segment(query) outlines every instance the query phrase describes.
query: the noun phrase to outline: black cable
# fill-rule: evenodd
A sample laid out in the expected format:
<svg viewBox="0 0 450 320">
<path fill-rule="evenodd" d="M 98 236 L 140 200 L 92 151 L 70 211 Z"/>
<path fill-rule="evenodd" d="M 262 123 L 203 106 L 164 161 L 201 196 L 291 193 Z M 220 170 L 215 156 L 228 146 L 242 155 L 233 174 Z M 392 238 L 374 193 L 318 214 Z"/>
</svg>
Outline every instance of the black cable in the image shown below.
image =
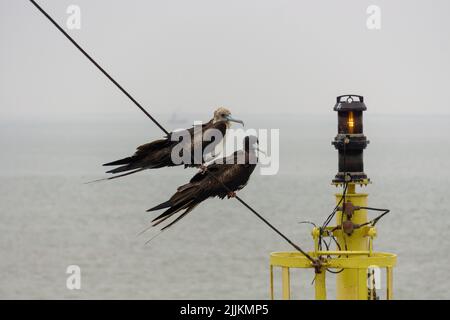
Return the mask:
<svg viewBox="0 0 450 320">
<path fill-rule="evenodd" d="M 302 249 L 294 243 L 282 233 L 268 221 L 249 205 L 237 195 L 235 195 L 235 198 L 252 212 L 261 220 L 285 240 L 292 246 L 301 253 L 307 258 L 314 264 L 318 262 Z M 233 191 L 227 187 L 224 183 L 217 178 L 217 177 L 207 170 L 205 172 L 209 174 L 212 177 L 218 182 L 222 184 L 222 185 L 226 191 L 231 193 Z"/>
<path fill-rule="evenodd" d="M 369 207 L 360 207 L 360 209 L 364 209 L 368 210 L 384 212 L 382 214 L 371 220 L 358 226 L 359 228 L 367 225 L 372 224 L 372 226 L 375 226 L 378 221 L 384 216 L 390 212 L 390 210 L 389 209 L 385 209 Z"/>
<path fill-rule="evenodd" d="M 327 245 L 325 240 L 324 242 L 327 249 L 328 251 L 331 244 L 332 239 L 335 243 L 339 251 L 341 251 L 341 248 L 335 237 L 331 233 L 330 238 L 330 243 L 328 244 Z M 341 270 L 336 271 L 329 269 L 331 268 L 326 268 L 326 272 L 327 271 L 333 274 L 338 274 L 345 270 L 344 269 L 344 268 L 339 269 Z M 330 258 L 329 254 L 327 257 Z M 339 258 L 340 256 L 341 255 L 337 256 Z"/>
<path fill-rule="evenodd" d="M 342 268 L 338 271 L 334 271 L 329 268 L 327 268 L 326 271 L 327 271 L 334 274 L 338 274 L 344 271 L 344 268 Z"/>
<path fill-rule="evenodd" d="M 29 0 L 63 35 L 81 52 L 120 90 L 148 117 L 166 134 L 169 135 L 169 132 L 154 118 L 112 77 L 68 34 L 64 30 L 50 15 L 33 0 Z M 295 244 L 275 227 L 263 217 L 255 210 L 243 200 L 238 196 L 234 196 L 237 200 L 251 211 L 267 225 L 285 240 L 292 246 L 306 257 L 316 265 L 317 261 Z M 217 181 L 229 192 L 232 192 L 227 186 L 210 172 L 206 171 L 207 173 Z"/>
<path fill-rule="evenodd" d="M 153 117 L 142 107 L 140 103 L 135 100 L 114 78 L 99 65 L 80 45 L 61 27 L 59 25 L 52 17 L 37 4 L 34 0 L 30 0 L 31 3 L 63 34 L 66 38 L 96 66 L 111 82 L 131 100 L 144 114 L 154 122 L 154 124 L 158 126 L 165 134 L 169 135 L 169 132 Z"/>
<path fill-rule="evenodd" d="M 319 237 L 318 242 L 319 250 L 323 249 L 322 248 L 322 235 L 326 227 L 329 223 L 335 214 L 342 200 L 342 196 L 338 203 L 335 207 L 331 214 L 329 215 L 323 224 L 322 227 L 319 228 Z"/>
<path fill-rule="evenodd" d="M 335 243 L 338 248 L 339 251 L 341 251 L 341 247 L 337 240 L 334 236 L 335 235 L 331 235 L 331 236 Z"/>
<path fill-rule="evenodd" d="M 334 236 L 334 235 L 331 234 L 330 237 L 335 243 L 338 249 L 338 251 L 341 251 L 341 247 L 338 242 Z M 339 269 L 341 270 L 336 271 L 332 270 L 329 268 L 328 268 L 325 270 L 333 274 L 338 274 L 344 271 L 344 268 Z M 339 256 L 336 257 L 339 258 L 340 258 L 340 254 Z M 329 245 L 330 247 L 331 243 L 331 241 Z"/>
<path fill-rule="evenodd" d="M 318 261 L 313 258 L 307 253 L 289 239 L 263 217 L 238 196 L 236 196 L 236 199 L 240 202 L 256 215 L 258 217 L 267 225 L 278 234 L 292 246 L 305 256 L 309 260 L 314 264 L 318 262 Z"/>
<path fill-rule="evenodd" d="M 358 208 L 363 209 L 375 211 L 391 211 L 388 209 L 379 208 L 367 207 L 360 207 Z"/>
<path fill-rule="evenodd" d="M 330 215 L 328 216 L 323 225 L 322 228 L 325 228 L 331 221 L 338 209 L 344 198 L 344 194 L 346 193 L 348 185 L 347 183 L 344 183 L 343 197 L 342 195 L 338 203 L 335 207 Z"/>
</svg>

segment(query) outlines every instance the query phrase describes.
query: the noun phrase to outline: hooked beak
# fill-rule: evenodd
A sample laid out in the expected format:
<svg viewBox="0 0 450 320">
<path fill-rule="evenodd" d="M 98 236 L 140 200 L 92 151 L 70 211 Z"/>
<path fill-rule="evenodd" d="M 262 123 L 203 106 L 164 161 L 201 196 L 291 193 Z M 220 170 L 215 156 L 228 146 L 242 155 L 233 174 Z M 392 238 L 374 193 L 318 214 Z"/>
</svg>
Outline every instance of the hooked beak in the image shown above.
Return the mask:
<svg viewBox="0 0 450 320">
<path fill-rule="evenodd" d="M 244 126 L 244 122 L 242 120 L 236 119 L 235 119 L 229 115 L 225 116 L 225 118 L 227 121 L 239 123 L 243 126 Z"/>
</svg>

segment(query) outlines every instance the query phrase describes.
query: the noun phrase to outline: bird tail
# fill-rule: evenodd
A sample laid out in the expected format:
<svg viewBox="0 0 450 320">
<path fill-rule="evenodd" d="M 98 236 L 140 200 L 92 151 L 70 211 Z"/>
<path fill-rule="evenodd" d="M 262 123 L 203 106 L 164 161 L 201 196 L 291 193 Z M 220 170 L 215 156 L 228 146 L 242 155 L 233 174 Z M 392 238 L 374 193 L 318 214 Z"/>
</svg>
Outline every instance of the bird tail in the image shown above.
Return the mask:
<svg viewBox="0 0 450 320">
<path fill-rule="evenodd" d="M 111 162 L 103 164 L 103 166 L 113 166 L 129 164 L 132 160 L 133 162 L 133 157 L 128 157 L 121 159 Z"/>
<path fill-rule="evenodd" d="M 108 171 L 106 173 L 113 173 L 113 174 L 132 170 L 143 167 L 150 168 L 155 168 L 171 164 L 169 162 L 166 156 L 161 157 L 157 156 L 153 157 L 151 156 L 155 154 L 155 152 L 160 151 L 165 148 L 169 147 L 174 143 L 170 140 L 166 139 L 161 139 L 139 146 L 137 150 L 134 155 L 121 159 L 107 163 L 103 164 L 103 166 L 121 166 Z"/>
<path fill-rule="evenodd" d="M 199 204 L 197 203 L 190 206 L 179 216 L 173 221 L 167 225 L 162 228 L 161 231 L 163 231 L 171 226 L 180 220 L 196 207 Z M 154 226 L 156 225 L 155 223 Z M 158 223 L 159 225 L 159 222 Z"/>
<path fill-rule="evenodd" d="M 169 224 L 162 229 L 163 230 L 171 226 L 178 221 L 188 213 L 194 209 L 198 204 L 204 200 L 199 197 L 202 189 L 198 184 L 192 184 L 190 183 L 179 188 L 177 192 L 167 201 L 160 204 L 152 208 L 147 210 L 147 212 L 152 211 L 168 208 L 168 209 L 154 219 L 152 220 L 153 226 L 158 225 L 168 219 L 175 214 L 183 210 L 185 210 L 182 214 Z"/>
<path fill-rule="evenodd" d="M 140 167 L 140 165 L 135 157 L 129 157 L 127 158 L 121 159 L 116 161 L 105 164 L 102 165 L 104 166 L 108 166 L 121 165 L 121 166 L 108 171 L 105 173 L 113 173 L 113 174 L 132 170 Z"/>
<path fill-rule="evenodd" d="M 172 203 L 170 199 L 168 200 L 167 201 L 160 204 L 152 208 L 147 210 L 147 212 L 154 211 L 170 207 L 172 206 Z"/>
<path fill-rule="evenodd" d="M 133 174 L 144 170 L 146 168 L 139 168 L 139 169 L 115 176 L 111 177 L 94 180 L 86 182 L 86 184 L 89 184 L 103 181 L 110 180 L 111 180 L 125 176 Z"/>
</svg>

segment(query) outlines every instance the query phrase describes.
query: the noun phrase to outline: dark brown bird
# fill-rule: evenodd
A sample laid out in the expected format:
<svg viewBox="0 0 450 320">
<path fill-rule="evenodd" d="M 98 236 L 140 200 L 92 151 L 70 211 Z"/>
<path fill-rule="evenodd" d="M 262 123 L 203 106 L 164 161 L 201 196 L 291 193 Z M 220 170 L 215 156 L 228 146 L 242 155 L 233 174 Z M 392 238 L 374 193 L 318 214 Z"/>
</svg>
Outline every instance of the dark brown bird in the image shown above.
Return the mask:
<svg viewBox="0 0 450 320">
<path fill-rule="evenodd" d="M 190 136 L 190 141 L 185 141 L 174 138 L 179 135 L 179 131 L 171 133 L 163 139 L 160 139 L 137 147 L 137 151 L 131 156 L 102 165 L 105 166 L 120 166 L 106 172 L 115 174 L 125 172 L 124 173 L 107 179 L 112 179 L 120 177 L 144 170 L 182 165 L 189 166 L 199 166 L 205 162 L 203 155 L 204 150 L 208 147 L 210 150 L 221 141 L 226 133 L 227 129 L 231 126 L 230 122 L 244 123 L 240 120 L 232 118 L 229 110 L 225 108 L 221 107 L 215 111 L 212 119 L 201 126 L 201 130 L 197 130 L 194 126 L 184 133 Z M 186 150 L 191 150 L 189 161 L 185 161 L 177 162 L 172 159 L 172 150 L 178 143 L 183 144 L 180 148 L 184 146 Z M 207 135 L 210 129 L 217 129 L 221 134 L 219 140 Z M 201 159 L 195 159 L 194 154 L 201 147 Z M 182 157 L 182 150 L 180 155 Z"/>
<path fill-rule="evenodd" d="M 160 230 L 163 230 L 171 226 L 182 218 L 204 200 L 214 197 L 218 197 L 222 199 L 226 196 L 229 198 L 235 196 L 235 192 L 244 188 L 248 181 L 257 164 L 257 151 L 259 151 L 257 145 L 258 141 L 255 136 L 246 136 L 244 140 L 244 149 L 235 152 L 228 157 L 217 160 L 206 167 L 207 172 L 201 171 L 194 176 L 188 183 L 179 187 L 174 195 L 167 201 L 146 211 L 152 211 L 169 208 L 153 220 L 153 226 L 156 226 L 180 211 L 185 210 L 175 220 Z M 224 185 L 228 188 L 227 190 Z"/>
</svg>

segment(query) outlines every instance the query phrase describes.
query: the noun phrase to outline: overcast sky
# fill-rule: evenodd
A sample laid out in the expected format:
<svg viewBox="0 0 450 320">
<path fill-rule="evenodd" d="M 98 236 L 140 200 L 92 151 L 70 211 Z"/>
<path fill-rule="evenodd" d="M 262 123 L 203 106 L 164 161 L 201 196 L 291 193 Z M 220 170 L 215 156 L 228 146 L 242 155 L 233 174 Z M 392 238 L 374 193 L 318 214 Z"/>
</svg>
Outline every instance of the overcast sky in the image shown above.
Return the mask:
<svg viewBox="0 0 450 320">
<path fill-rule="evenodd" d="M 304 113 L 323 114 L 331 111 L 336 95 L 348 93 L 363 94 L 372 113 L 450 113 L 450 0 L 363 1 L 233 0 L 126 0 L 37 0 L 66 29 L 67 8 L 71 3 L 81 7 L 81 29 L 69 32 L 89 53 L 144 105 L 155 113 L 203 113 L 220 105 L 227 106 L 236 114 L 251 113 Z M 27 0 L 0 0 L 1 27 L 0 40 L 0 117 L 21 116 L 26 112 L 31 115 L 64 116 L 79 113 L 120 113 L 135 112 L 129 101 Z M 381 30 L 369 30 L 366 25 L 368 5 L 379 5 L 381 12 Z"/>
</svg>

